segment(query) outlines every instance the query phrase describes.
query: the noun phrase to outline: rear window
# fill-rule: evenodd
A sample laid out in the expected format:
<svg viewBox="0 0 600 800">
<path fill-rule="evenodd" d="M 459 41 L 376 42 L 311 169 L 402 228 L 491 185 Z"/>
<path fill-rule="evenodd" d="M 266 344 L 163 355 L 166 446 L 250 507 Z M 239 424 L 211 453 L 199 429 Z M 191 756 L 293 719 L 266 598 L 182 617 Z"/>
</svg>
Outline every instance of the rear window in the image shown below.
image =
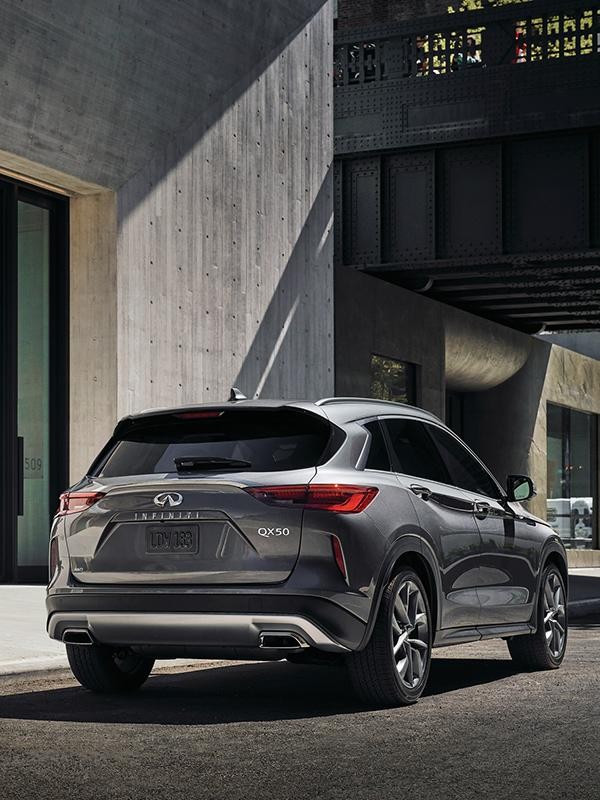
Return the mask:
<svg viewBox="0 0 600 800">
<path fill-rule="evenodd" d="M 315 466 L 324 461 L 332 449 L 336 430 L 327 421 L 306 413 L 287 409 L 283 410 L 235 410 L 215 411 L 213 416 L 200 416 L 212 412 L 190 412 L 145 418 L 132 422 L 130 427 L 126 427 L 99 462 L 93 466 L 92 474 L 107 478 L 124 476 L 181 472 L 184 461 L 186 474 L 208 474 L 212 471 L 253 471 L 260 472 L 292 470 Z"/>
</svg>

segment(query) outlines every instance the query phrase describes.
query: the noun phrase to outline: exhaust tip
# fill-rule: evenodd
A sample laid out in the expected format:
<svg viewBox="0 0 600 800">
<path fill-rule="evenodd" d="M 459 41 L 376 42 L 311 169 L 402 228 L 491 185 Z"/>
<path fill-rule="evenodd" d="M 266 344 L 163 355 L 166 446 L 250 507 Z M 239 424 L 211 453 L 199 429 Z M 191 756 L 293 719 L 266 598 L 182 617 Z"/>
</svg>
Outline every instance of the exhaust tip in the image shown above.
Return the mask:
<svg viewBox="0 0 600 800">
<path fill-rule="evenodd" d="M 296 650 L 306 648 L 309 646 L 298 634 L 287 632 L 262 632 L 259 638 L 259 647 L 265 649 Z"/>
<path fill-rule="evenodd" d="M 77 645 L 92 645 L 93 641 L 91 636 L 87 630 L 83 629 L 66 629 L 62 636 L 62 642 Z"/>
</svg>

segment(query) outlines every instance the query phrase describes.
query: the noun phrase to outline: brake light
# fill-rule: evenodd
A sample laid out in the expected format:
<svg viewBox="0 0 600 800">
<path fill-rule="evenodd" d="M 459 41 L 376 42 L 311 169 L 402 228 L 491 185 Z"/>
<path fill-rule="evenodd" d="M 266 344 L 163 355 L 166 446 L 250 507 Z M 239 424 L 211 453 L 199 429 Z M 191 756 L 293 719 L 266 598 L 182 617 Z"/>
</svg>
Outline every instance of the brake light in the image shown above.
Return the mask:
<svg viewBox="0 0 600 800">
<path fill-rule="evenodd" d="M 289 507 L 296 507 L 340 513 L 357 513 L 363 511 L 372 501 L 378 492 L 378 488 L 333 484 L 323 484 L 319 485 L 298 485 L 257 487 L 247 488 L 246 491 L 258 499 L 270 505 Z"/>
<path fill-rule="evenodd" d="M 59 502 L 59 507 L 57 511 L 58 516 L 81 512 L 90 507 L 100 500 L 106 494 L 99 492 L 65 492 L 60 495 Z"/>
</svg>

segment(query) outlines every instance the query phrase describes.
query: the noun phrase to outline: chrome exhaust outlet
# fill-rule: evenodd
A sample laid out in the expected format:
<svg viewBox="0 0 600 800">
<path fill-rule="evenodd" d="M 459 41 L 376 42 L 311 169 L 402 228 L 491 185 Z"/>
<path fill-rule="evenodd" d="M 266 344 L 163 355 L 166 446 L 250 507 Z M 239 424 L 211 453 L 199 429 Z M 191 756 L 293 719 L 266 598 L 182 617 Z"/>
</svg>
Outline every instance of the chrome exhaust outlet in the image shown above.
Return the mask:
<svg viewBox="0 0 600 800">
<path fill-rule="evenodd" d="M 308 643 L 301 638 L 298 634 L 285 631 L 267 631 L 261 633 L 259 639 L 259 647 L 263 649 L 295 650 L 307 648 L 309 647 Z"/>
<path fill-rule="evenodd" d="M 63 633 L 61 642 L 78 645 L 92 645 L 94 642 L 89 632 L 85 629 L 66 629 Z"/>
</svg>

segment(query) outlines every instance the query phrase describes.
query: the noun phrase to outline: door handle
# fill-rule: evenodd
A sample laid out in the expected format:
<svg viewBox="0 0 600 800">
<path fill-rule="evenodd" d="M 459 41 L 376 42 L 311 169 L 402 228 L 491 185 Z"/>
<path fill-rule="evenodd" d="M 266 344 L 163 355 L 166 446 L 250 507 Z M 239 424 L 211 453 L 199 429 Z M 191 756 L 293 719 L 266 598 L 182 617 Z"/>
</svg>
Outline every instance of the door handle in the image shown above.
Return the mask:
<svg viewBox="0 0 600 800">
<path fill-rule="evenodd" d="M 479 519 L 485 519 L 489 514 L 491 510 L 491 504 L 485 501 L 476 501 L 474 504 L 474 515 Z"/>
<path fill-rule="evenodd" d="M 428 501 L 431 497 L 433 493 L 429 488 L 419 485 L 414 485 L 414 484 L 409 487 L 412 492 L 423 500 Z"/>
<path fill-rule="evenodd" d="M 23 516 L 24 512 L 24 438 L 20 436 L 17 439 L 17 516 Z"/>
</svg>

